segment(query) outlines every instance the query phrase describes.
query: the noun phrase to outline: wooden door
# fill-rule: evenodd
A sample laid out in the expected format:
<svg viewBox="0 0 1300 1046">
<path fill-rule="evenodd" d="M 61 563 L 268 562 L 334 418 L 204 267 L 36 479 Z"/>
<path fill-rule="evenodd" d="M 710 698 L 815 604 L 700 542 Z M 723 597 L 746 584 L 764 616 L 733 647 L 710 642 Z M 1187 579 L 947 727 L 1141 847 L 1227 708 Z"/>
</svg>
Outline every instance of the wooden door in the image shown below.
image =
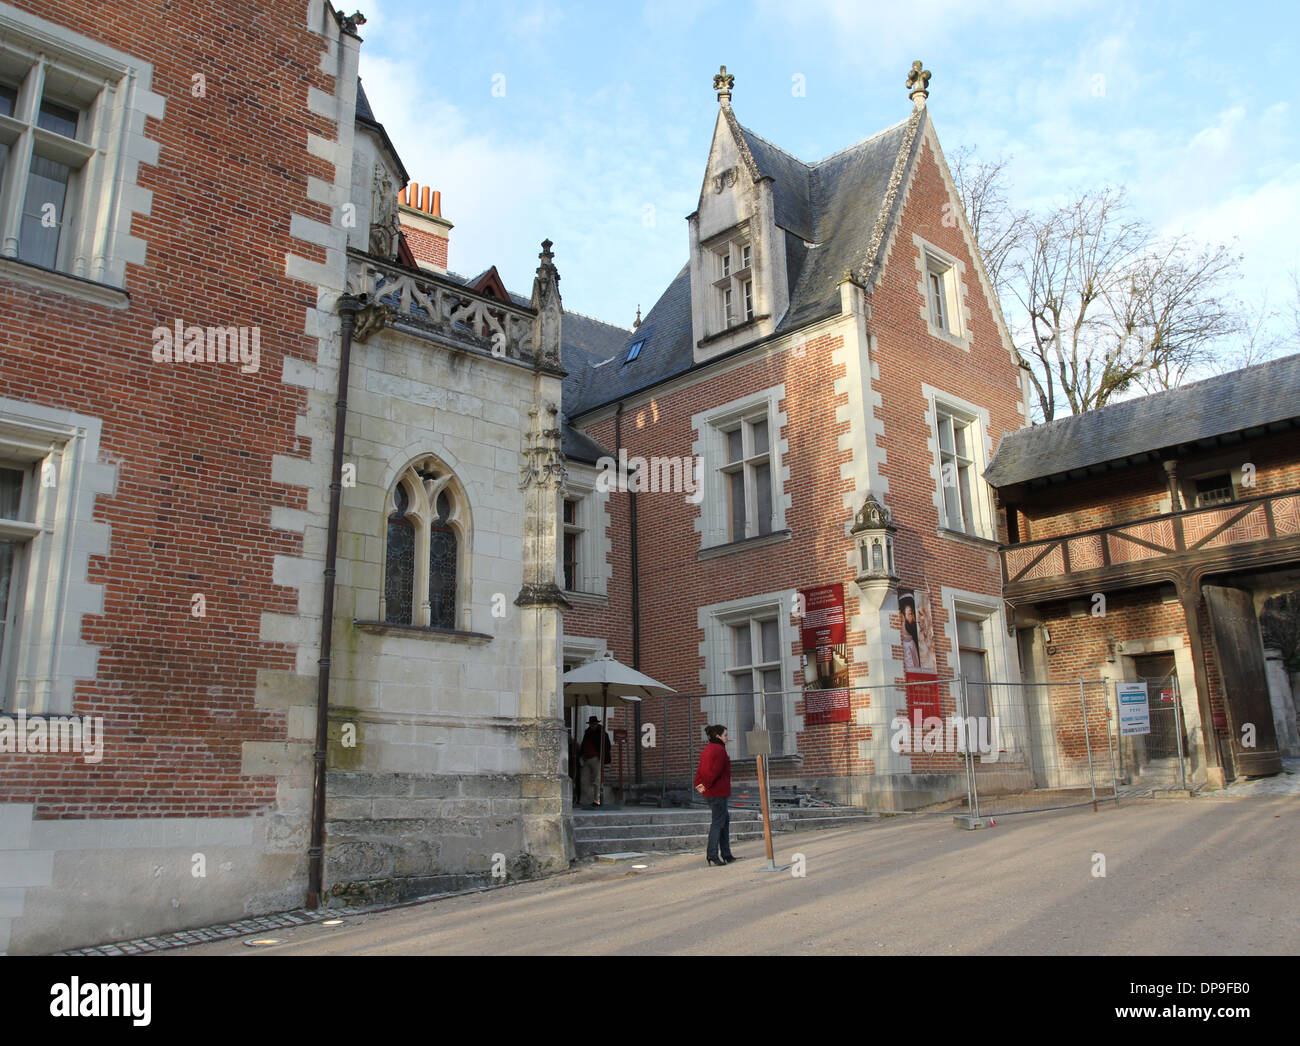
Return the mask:
<svg viewBox="0 0 1300 1046">
<path fill-rule="evenodd" d="M 1244 589 L 1208 584 L 1202 587 L 1208 611 L 1216 658 L 1224 689 L 1226 710 L 1231 737 L 1231 752 L 1235 768 L 1243 776 L 1275 774 L 1282 769 L 1264 665 L 1264 657 L 1252 594 Z M 1247 726 L 1253 727 L 1254 747 L 1247 747 L 1242 744 Z"/>
</svg>

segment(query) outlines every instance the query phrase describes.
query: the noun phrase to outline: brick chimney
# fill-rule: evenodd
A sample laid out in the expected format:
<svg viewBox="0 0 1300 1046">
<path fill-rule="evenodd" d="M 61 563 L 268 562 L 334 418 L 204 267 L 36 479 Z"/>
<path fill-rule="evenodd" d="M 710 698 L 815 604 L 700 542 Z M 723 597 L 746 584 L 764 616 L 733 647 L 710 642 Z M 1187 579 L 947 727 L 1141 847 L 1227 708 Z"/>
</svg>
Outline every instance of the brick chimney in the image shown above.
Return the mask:
<svg viewBox="0 0 1300 1046">
<path fill-rule="evenodd" d="M 421 268 L 443 274 L 447 271 L 449 233 L 453 225 L 441 216 L 441 193 L 413 182 L 398 194 L 400 225 L 412 254 Z"/>
</svg>

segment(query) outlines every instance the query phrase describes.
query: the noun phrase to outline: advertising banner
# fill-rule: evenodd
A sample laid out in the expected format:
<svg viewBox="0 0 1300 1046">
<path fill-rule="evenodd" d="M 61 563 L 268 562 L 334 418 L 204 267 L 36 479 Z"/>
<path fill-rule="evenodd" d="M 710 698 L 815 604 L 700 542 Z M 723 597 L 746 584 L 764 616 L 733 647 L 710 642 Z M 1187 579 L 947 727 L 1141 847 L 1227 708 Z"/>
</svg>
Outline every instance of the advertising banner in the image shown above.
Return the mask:
<svg viewBox="0 0 1300 1046">
<path fill-rule="evenodd" d="M 927 593 L 903 589 L 899 593 L 900 634 L 904 655 L 905 679 L 907 683 L 907 709 L 909 719 L 915 719 L 916 713 L 920 713 L 922 719 L 942 716 L 933 628 Z"/>
<path fill-rule="evenodd" d="M 849 671 L 843 584 L 836 584 L 800 590 L 805 608 L 801 624 L 801 642 L 804 656 L 805 708 L 804 722 L 807 726 L 851 721 L 851 709 L 848 689 Z"/>
</svg>

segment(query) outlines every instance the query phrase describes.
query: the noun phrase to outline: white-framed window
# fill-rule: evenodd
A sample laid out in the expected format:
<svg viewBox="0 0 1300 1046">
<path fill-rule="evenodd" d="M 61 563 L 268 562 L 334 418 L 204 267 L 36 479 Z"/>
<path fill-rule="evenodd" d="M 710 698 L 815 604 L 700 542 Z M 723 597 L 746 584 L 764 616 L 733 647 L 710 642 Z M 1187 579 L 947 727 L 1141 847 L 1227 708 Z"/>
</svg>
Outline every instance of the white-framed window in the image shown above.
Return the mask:
<svg viewBox="0 0 1300 1046">
<path fill-rule="evenodd" d="M 569 461 L 564 492 L 561 498 L 558 538 L 559 583 L 567 593 L 604 597 L 608 591 L 610 541 L 608 530 L 608 493 L 596 489 L 596 470 L 580 462 Z"/>
<path fill-rule="evenodd" d="M 24 709 L 30 713 L 71 712 L 77 681 L 94 678 L 98 649 L 82 640 L 82 619 L 88 613 L 102 613 L 103 586 L 88 583 L 87 566 L 91 556 L 109 554 L 110 526 L 93 518 L 96 497 L 114 491 L 116 469 L 98 461 L 101 421 L 95 417 L 13 400 L 0 399 L 0 622 L 0 709 Z"/>
<path fill-rule="evenodd" d="M 956 618 L 957 641 L 961 674 L 967 684 L 968 715 L 985 716 L 993 714 L 990 706 L 988 658 L 985 630 L 986 617 L 975 614 L 958 611 Z"/>
<path fill-rule="evenodd" d="M 752 246 L 746 234 L 735 234 L 710 248 L 714 269 L 714 288 L 717 316 L 717 330 L 723 330 L 755 318 L 755 306 L 752 275 Z"/>
<path fill-rule="evenodd" d="M 794 712 L 796 693 L 793 686 L 791 646 L 793 637 L 787 614 L 781 612 L 790 605 L 790 594 L 767 594 L 699 610 L 707 639 L 707 674 L 712 697 L 706 699 L 708 719 L 728 726 L 732 758 L 750 758 L 745 734 L 764 727 L 770 734 L 772 755 L 794 754 L 798 724 Z"/>
<path fill-rule="evenodd" d="M 936 501 L 940 529 L 988 540 L 996 540 L 996 535 L 990 490 L 982 475 L 987 465 L 986 433 L 988 425 L 988 411 L 923 385 L 930 407 L 928 415 L 938 484 Z"/>
<path fill-rule="evenodd" d="M 379 614 L 384 623 L 469 631 L 469 547 L 472 536 L 467 499 L 452 473 L 434 457 L 417 461 L 404 469 L 387 496 L 384 550 L 384 585 Z"/>
<path fill-rule="evenodd" d="M 978 427 L 975 421 L 940 407 L 937 412 L 937 431 L 940 457 L 944 507 L 943 524 L 947 529 L 969 533 L 977 533 L 978 518 L 975 507 L 978 493 L 975 456 L 978 437 Z"/>
<path fill-rule="evenodd" d="M 570 591 L 576 591 L 585 586 L 581 571 L 582 559 L 581 555 L 584 538 L 584 530 L 581 511 L 582 499 L 566 495 L 562 504 L 562 565 L 563 589 Z"/>
<path fill-rule="evenodd" d="M 962 293 L 963 265 L 956 259 L 914 235 L 918 252 L 916 263 L 920 271 L 920 290 L 923 302 L 922 312 L 930 334 L 968 348 L 969 336 Z"/>
<path fill-rule="evenodd" d="M 25 602 L 26 582 L 33 544 L 42 529 L 35 524 L 35 506 L 41 463 L 0 456 L 0 693 L 8 698 L 14 695 L 14 676 L 18 658 L 18 644 L 20 640 L 21 610 Z M 0 707 L 11 706 L 7 699 Z"/>
<path fill-rule="evenodd" d="M 95 41 L 23 12 L 0 7 L 0 258 L 13 259 L 46 269 L 120 287 L 123 281 L 126 254 L 143 257 L 138 241 L 128 247 L 130 214 L 146 205 L 134 182 L 140 162 L 151 162 L 156 148 L 144 135 L 144 114 L 162 116 L 162 99 L 148 91 L 152 68 Z M 37 282 L 53 279 L 25 270 Z"/>
<path fill-rule="evenodd" d="M 943 608 L 944 632 L 948 642 L 947 663 L 966 679 L 966 704 L 969 715 L 999 717 L 999 750 L 1009 756 L 1016 756 L 1022 728 L 1028 722 L 1026 704 L 1032 697 L 1029 691 L 1016 685 L 1020 680 L 1019 662 L 1015 650 L 1015 641 L 1007 636 L 1005 606 L 997 594 L 972 592 L 941 586 L 940 602 Z M 956 682 L 953 686 L 955 702 L 960 684 Z"/>
<path fill-rule="evenodd" d="M 768 411 L 765 405 L 759 409 L 728 422 L 720 430 L 725 442 L 726 451 L 719 469 L 723 476 L 722 485 L 725 491 L 727 530 L 730 542 L 771 534 L 774 529 L 771 436 L 771 426 Z"/>
<path fill-rule="evenodd" d="M 785 530 L 785 504 L 780 431 L 786 417 L 776 409 L 785 389 L 777 386 L 693 417 L 692 422 L 701 437 L 692 450 L 704 458 L 701 529 L 705 548 L 771 535 Z"/>
</svg>

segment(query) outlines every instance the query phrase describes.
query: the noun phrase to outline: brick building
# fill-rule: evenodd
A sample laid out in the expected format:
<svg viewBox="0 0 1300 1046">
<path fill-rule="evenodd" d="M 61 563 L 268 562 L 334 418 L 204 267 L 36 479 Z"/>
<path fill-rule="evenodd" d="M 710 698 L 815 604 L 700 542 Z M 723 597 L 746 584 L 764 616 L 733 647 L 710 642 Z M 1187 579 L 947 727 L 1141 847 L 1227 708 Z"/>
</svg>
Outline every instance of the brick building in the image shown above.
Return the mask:
<svg viewBox="0 0 1300 1046">
<path fill-rule="evenodd" d="M 926 107 L 930 74 L 916 64 L 908 81 L 912 110 L 902 121 L 817 163 L 805 163 L 742 126 L 731 106 L 733 79 L 724 68 L 715 80 L 719 109 L 697 210 L 688 218 L 689 260 L 616 353 L 566 359 L 565 409 L 571 423 L 635 471 L 572 467 L 565 510 L 576 547 L 564 557 L 577 565 L 566 581 L 565 657 L 576 661 L 605 649 L 685 695 L 646 702 L 632 716 L 655 726 L 658 745 L 626 753 L 652 787 L 688 781 L 704 722 L 728 724 L 739 777 L 754 774 L 745 734 L 766 721 L 776 782 L 818 788 L 839 798 L 889 805 L 906 796 L 955 794 L 959 764 L 890 750 L 890 721 L 923 705 L 927 715 L 956 712 L 956 687 L 946 684 L 903 690 L 906 681 L 951 681 L 963 666 L 998 681 L 1018 678 L 1001 598 L 994 505 L 981 476 L 1001 435 L 1025 425 L 1025 397 L 1007 333 Z M 801 646 L 813 605 L 821 620 L 843 615 L 844 629 L 818 654 Z M 807 682 L 833 685 L 804 694 Z"/>
<path fill-rule="evenodd" d="M 1014 682 L 1036 656 L 1024 598 L 1009 621 L 1002 595 L 1005 524 L 982 475 L 1027 419 L 1020 370 L 927 109 L 929 74 L 915 64 L 906 119 L 817 163 L 805 163 L 739 125 L 725 68 L 715 80 L 719 109 L 683 270 L 631 331 L 563 310 L 553 244 L 543 242 L 531 295 L 511 294 L 494 268 L 467 278 L 448 270 L 451 230 L 438 194 L 413 183 L 358 80 L 359 24 L 320 0 L 257 7 L 225 0 L 180 17 L 135 0 L 93 17 L 71 1 L 20 0 L 0 6 L 0 302 L 11 320 L 0 369 L 0 951 L 37 951 L 163 932 L 321 901 L 391 899 L 564 868 L 573 854 L 567 737 L 589 710 L 562 708 L 560 672 L 608 650 L 679 693 L 614 716 L 612 726 L 638 728 L 619 748 L 614 768 L 649 785 L 688 778 L 705 721 L 731 726 L 740 780 L 754 768 L 746 733 L 767 725 L 776 780 L 883 807 L 961 793 L 960 763 L 941 754 L 893 752 L 886 739 L 897 714 L 958 712 L 956 676 Z M 1032 492 L 1010 524 L 1055 538 L 1041 472 L 1003 485 Z M 1297 484 L 1261 443 L 1257 473 L 1280 490 Z M 1160 598 L 1140 613 L 1169 614 Z"/>
<path fill-rule="evenodd" d="M 409 178 L 358 82 L 359 24 L 319 0 L 260 5 L 223 1 L 171 12 L 138 0 L 97 11 L 63 0 L 0 3 L 0 308 L 10 320 L 0 360 L 0 951 L 30 952 L 142 936 L 321 901 L 396 897 L 567 867 L 572 850 L 559 689 L 561 618 L 558 553 L 562 337 L 591 351 L 627 332 L 576 316 L 567 335 L 550 244 L 544 244 L 531 298 L 509 297 L 492 271 L 471 282 L 445 273 L 450 224 Z"/>
<path fill-rule="evenodd" d="M 1300 590 L 1300 462 L 1296 456 L 1300 356 L 1294 356 L 1007 435 L 986 474 L 1005 507 L 1004 593 L 1013 610 L 1025 677 L 1044 683 L 1082 677 L 1148 682 L 1151 734 L 1126 740 L 1125 761 L 1141 776 L 1164 776 L 1183 745 L 1192 784 L 1220 784 L 1234 776 L 1277 773 L 1281 754 L 1300 755 L 1292 691 L 1276 653 L 1266 658 L 1258 620 L 1270 600 Z"/>
</svg>

